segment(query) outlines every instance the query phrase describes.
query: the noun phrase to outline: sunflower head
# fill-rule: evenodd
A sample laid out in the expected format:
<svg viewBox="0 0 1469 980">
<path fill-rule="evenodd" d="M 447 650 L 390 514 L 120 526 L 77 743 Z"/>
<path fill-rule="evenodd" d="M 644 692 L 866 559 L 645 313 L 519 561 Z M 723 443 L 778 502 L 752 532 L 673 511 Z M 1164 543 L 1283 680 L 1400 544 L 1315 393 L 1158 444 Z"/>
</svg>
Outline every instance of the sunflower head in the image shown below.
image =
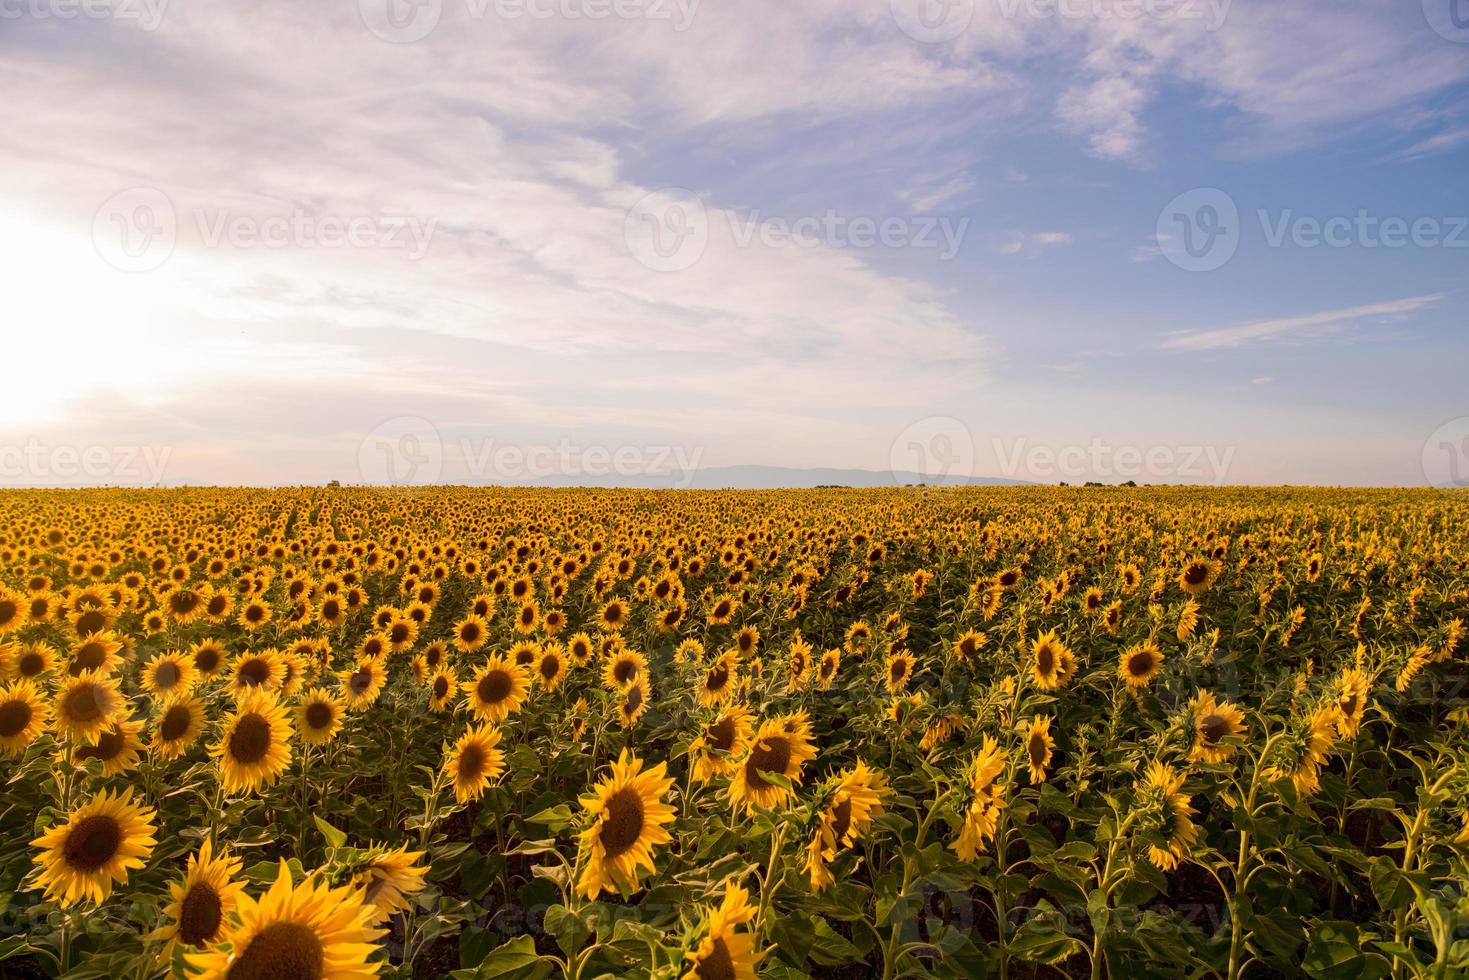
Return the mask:
<svg viewBox="0 0 1469 980">
<path fill-rule="evenodd" d="M 1191 759 L 1218 762 L 1228 759 L 1237 748 L 1238 739 L 1245 731 L 1244 712 L 1236 706 L 1226 702 L 1217 701 L 1214 695 L 1207 691 L 1201 691 L 1195 699 L 1192 709 L 1193 731 L 1193 743 L 1190 754 Z"/>
<path fill-rule="evenodd" d="M 728 794 L 733 802 L 744 805 L 750 810 L 780 806 L 793 796 L 792 784 L 798 784 L 804 763 L 816 757 L 816 752 L 805 731 L 788 732 L 784 720 L 777 718 L 762 722 L 734 773 Z M 780 782 L 769 779 L 770 774 L 781 778 Z"/>
<path fill-rule="evenodd" d="M 505 769 L 505 754 L 499 747 L 501 736 L 498 730 L 487 724 L 467 728 L 445 757 L 445 773 L 452 784 L 457 802 L 463 803 L 479 799 L 490 785 L 499 779 Z"/>
<path fill-rule="evenodd" d="M 505 657 L 497 656 L 488 659 L 472 680 L 464 683 L 465 705 L 479 721 L 497 723 L 519 711 L 529 692 L 529 675 L 526 668 Z"/>
<path fill-rule="evenodd" d="M 52 711 L 51 707 L 33 681 L 23 678 L 6 685 L 0 685 L 0 755 L 16 755 L 21 753 L 47 729 Z"/>
<path fill-rule="evenodd" d="M 220 782 L 226 792 L 256 791 L 274 784 L 284 772 L 293 754 L 289 739 L 291 728 L 288 712 L 269 692 L 253 689 L 242 696 L 231 714 L 225 719 L 219 740 L 210 748 L 210 754 L 218 761 Z"/>
<path fill-rule="evenodd" d="M 577 883 L 578 890 L 591 900 L 605 890 L 630 894 L 640 889 L 642 873 L 656 871 L 652 848 L 672 840 L 664 827 L 674 819 L 676 810 L 662 801 L 675 780 L 667 776 L 665 762 L 645 769 L 642 761 L 624 749 L 609 775 L 600 780 L 591 793 L 582 797 L 580 801 L 590 820 L 581 837 L 585 860 L 583 871 Z"/>
<path fill-rule="evenodd" d="M 190 856 L 184 876 L 169 885 L 169 902 L 164 910 L 165 924 L 152 937 L 166 942 L 164 960 L 170 958 L 173 946 L 180 944 L 195 949 L 205 948 L 222 938 L 228 921 L 244 888 L 244 882 L 238 879 L 243 861 L 223 851 L 215 856 L 211 840 L 205 839 L 199 851 Z"/>
<path fill-rule="evenodd" d="M 1154 759 L 1150 762 L 1134 795 L 1135 837 L 1146 845 L 1148 859 L 1162 871 L 1173 871 L 1181 860 L 1186 857 L 1200 833 L 1190 818 L 1195 812 L 1191 805 L 1191 797 L 1181 792 L 1185 775 Z"/>
<path fill-rule="evenodd" d="M 1144 642 L 1124 651 L 1119 657 L 1118 674 L 1130 688 L 1145 688 L 1161 670 L 1165 659 L 1161 650 L 1153 642 Z"/>
<path fill-rule="evenodd" d="M 65 907 L 85 899 L 100 903 L 108 898 L 115 883 L 126 882 L 128 871 L 142 868 L 154 848 L 154 810 L 134 804 L 130 787 L 117 794 L 105 791 L 72 812 L 66 823 L 52 828 L 30 843 L 40 851 L 33 860 L 39 869 L 37 887 L 43 888 L 47 900 L 53 900 Z"/>
</svg>

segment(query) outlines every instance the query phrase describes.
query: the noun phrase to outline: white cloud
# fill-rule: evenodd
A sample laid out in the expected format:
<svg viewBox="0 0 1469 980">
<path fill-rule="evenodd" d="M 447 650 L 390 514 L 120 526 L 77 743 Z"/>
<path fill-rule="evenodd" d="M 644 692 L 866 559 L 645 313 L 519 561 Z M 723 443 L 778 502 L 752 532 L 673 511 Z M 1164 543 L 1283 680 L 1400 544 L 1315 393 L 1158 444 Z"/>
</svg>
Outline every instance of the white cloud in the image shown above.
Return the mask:
<svg viewBox="0 0 1469 980">
<path fill-rule="evenodd" d="M 1400 318 L 1431 307 L 1443 299 L 1444 294 L 1434 294 L 1344 309 L 1259 321 L 1223 328 L 1175 332 L 1162 342 L 1163 349 L 1197 351 L 1237 348 L 1263 343 L 1288 341 L 1317 336 L 1332 332 L 1357 321 L 1386 318 Z"/>
</svg>

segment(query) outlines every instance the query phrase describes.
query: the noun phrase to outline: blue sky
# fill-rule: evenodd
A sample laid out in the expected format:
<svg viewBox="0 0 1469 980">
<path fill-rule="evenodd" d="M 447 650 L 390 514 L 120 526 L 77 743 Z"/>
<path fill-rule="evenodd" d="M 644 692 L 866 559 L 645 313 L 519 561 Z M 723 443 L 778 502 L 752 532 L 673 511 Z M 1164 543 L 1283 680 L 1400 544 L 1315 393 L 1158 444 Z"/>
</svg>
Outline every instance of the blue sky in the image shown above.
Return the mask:
<svg viewBox="0 0 1469 980">
<path fill-rule="evenodd" d="M 1032 479 L 1424 485 L 1454 462 L 1468 476 L 1469 39 L 1448 0 L 1375 0 L 1344 5 L 1178 0 L 813 0 L 800 4 L 704 0 L 336 0 L 325 4 L 11 0 L 0 18 L 0 82 L 5 88 L 0 254 L 11 281 L 0 297 L 13 364 L 43 364 L 0 392 L 0 483 L 374 481 L 381 450 L 422 452 L 435 479 L 508 482 L 531 476 L 507 446 L 577 472 L 587 452 L 623 453 L 628 466 L 758 464 L 884 468 L 925 458 L 946 470 Z M 1202 227 L 1222 199 L 1232 211 L 1214 248 L 1189 258 L 1174 214 Z M 1416 229 L 1417 243 L 1382 244 L 1380 222 Z M 1312 223 L 1336 219 L 1337 247 L 1312 243 Z M 864 245 L 862 227 L 888 229 L 881 243 Z"/>
</svg>

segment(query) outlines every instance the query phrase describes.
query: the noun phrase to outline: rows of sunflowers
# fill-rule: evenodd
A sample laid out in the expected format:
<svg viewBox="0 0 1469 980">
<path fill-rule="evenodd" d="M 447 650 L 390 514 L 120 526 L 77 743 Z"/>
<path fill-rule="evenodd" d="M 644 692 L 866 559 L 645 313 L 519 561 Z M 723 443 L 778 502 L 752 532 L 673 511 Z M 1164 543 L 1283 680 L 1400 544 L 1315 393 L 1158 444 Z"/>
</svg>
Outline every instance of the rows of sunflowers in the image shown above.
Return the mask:
<svg viewBox="0 0 1469 980">
<path fill-rule="evenodd" d="M 0 976 L 308 978 L 893 977 L 1451 977 L 1469 972 L 1469 642 L 1469 499 L 1414 491 L 914 488 L 755 492 L 332 488 L 328 489 L 15 492 L 0 499 Z"/>
</svg>

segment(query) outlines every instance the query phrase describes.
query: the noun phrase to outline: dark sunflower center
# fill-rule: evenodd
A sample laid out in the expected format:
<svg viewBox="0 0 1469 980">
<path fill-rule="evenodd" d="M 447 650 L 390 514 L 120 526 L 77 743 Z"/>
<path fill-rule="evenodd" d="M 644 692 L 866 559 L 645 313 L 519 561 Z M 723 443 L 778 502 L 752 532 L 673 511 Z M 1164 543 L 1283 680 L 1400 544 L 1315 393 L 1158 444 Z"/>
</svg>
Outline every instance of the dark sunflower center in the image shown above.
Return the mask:
<svg viewBox="0 0 1469 980">
<path fill-rule="evenodd" d="M 644 826 L 644 813 L 642 800 L 635 789 L 626 786 L 611 796 L 606 803 L 600 834 L 600 839 L 608 859 L 615 858 L 626 852 L 638 841 Z"/>
<path fill-rule="evenodd" d="M 761 773 L 772 772 L 784 775 L 787 771 L 791 757 L 790 745 L 787 739 L 779 736 L 762 740 L 751 751 L 745 767 L 745 775 L 748 782 L 759 789 L 771 785 L 762 777 Z"/>
<path fill-rule="evenodd" d="M 1193 564 L 1186 569 L 1184 577 L 1186 582 L 1191 585 L 1197 585 L 1203 582 L 1207 577 L 1208 571 L 1207 567 L 1201 564 Z"/>
<path fill-rule="evenodd" d="M 723 939 L 715 936 L 712 941 L 710 951 L 699 959 L 694 968 L 694 972 L 702 980 L 736 980 L 737 975 L 731 955 Z"/>
<path fill-rule="evenodd" d="M 99 689 L 89 684 L 83 684 L 68 692 L 62 702 L 62 712 L 69 721 L 84 723 L 95 721 L 103 715 Z"/>
<path fill-rule="evenodd" d="M 844 838 L 851 824 L 852 806 L 850 799 L 843 799 L 834 809 L 832 815 L 832 828 L 835 838 L 839 842 Z"/>
<path fill-rule="evenodd" d="M 99 632 L 107 627 L 107 618 L 104 612 L 95 609 L 91 609 L 79 616 L 75 624 L 75 630 L 79 636 L 84 636 Z"/>
<path fill-rule="evenodd" d="M 169 604 L 171 611 L 177 614 L 186 614 L 193 611 L 198 606 L 199 600 L 195 593 L 188 591 L 178 591 L 170 595 Z"/>
<path fill-rule="evenodd" d="M 123 749 L 125 741 L 121 732 L 115 728 L 102 734 L 95 745 L 80 747 L 75 754 L 78 759 L 98 759 L 104 761 L 109 761 L 118 755 Z"/>
<path fill-rule="evenodd" d="M 729 672 L 726 666 L 722 663 L 708 671 L 706 682 L 706 688 L 711 691 L 721 691 L 727 684 L 729 677 Z"/>
<path fill-rule="evenodd" d="M 317 701 L 308 705 L 305 712 L 305 720 L 308 727 L 315 730 L 319 730 L 327 728 L 333 720 L 334 712 L 328 704 Z"/>
<path fill-rule="evenodd" d="M 257 934 L 228 970 L 227 977 L 231 980 L 321 980 L 325 974 L 324 947 L 314 931 L 307 926 L 292 922 L 278 922 L 268 926 Z"/>
<path fill-rule="evenodd" d="M 613 675 L 615 680 L 620 684 L 625 684 L 631 681 L 637 673 L 637 665 L 631 660 L 621 660 L 614 667 Z"/>
<path fill-rule="evenodd" d="M 349 688 L 354 695 L 361 695 L 366 693 L 370 690 L 373 680 L 373 675 L 370 670 L 362 669 L 353 672 L 349 679 Z"/>
<path fill-rule="evenodd" d="M 547 680 L 554 678 L 559 673 L 560 663 L 556 657 L 552 656 L 547 656 L 542 658 L 539 668 L 541 676 Z"/>
<path fill-rule="evenodd" d="M 238 671 L 238 676 L 242 681 L 250 686 L 259 686 L 267 682 L 270 676 L 270 669 L 265 660 L 258 658 L 253 658 L 243 662 Z"/>
<path fill-rule="evenodd" d="M 900 661 L 895 661 L 890 667 L 890 676 L 893 681 L 900 681 L 906 674 L 906 666 L 904 662 Z"/>
<path fill-rule="evenodd" d="M 254 764 L 265 758 L 271 745 L 271 724 L 259 714 L 252 712 L 241 717 L 237 722 L 228 740 L 228 753 L 235 762 L 243 764 Z"/>
<path fill-rule="evenodd" d="M 477 779 L 484 770 L 486 761 L 484 751 L 479 745 L 472 744 L 465 746 L 461 754 L 459 764 L 459 774 L 461 779 Z"/>
<path fill-rule="evenodd" d="M 166 741 L 173 741 L 183 736 L 187 730 L 192 720 L 192 712 L 187 706 L 177 705 L 170 708 L 165 714 L 161 722 L 159 732 L 161 738 Z"/>
<path fill-rule="evenodd" d="M 642 688 L 634 686 L 628 690 L 625 700 L 624 708 L 629 713 L 636 712 L 641 706 L 643 702 Z"/>
<path fill-rule="evenodd" d="M 731 749 L 734 743 L 736 731 L 734 721 L 729 718 L 724 718 L 708 728 L 708 733 L 710 744 L 713 748 L 727 752 Z"/>
<path fill-rule="evenodd" d="M 1143 677 L 1151 671 L 1154 665 L 1153 653 L 1147 651 L 1140 651 L 1131 655 L 1128 660 L 1127 669 L 1130 675 L 1134 677 Z"/>
<path fill-rule="evenodd" d="M 1339 707 L 1343 714 L 1349 719 L 1355 717 L 1360 709 L 1361 701 L 1355 693 L 1351 693 L 1339 699 Z"/>
<path fill-rule="evenodd" d="M 1223 715 L 1215 713 L 1205 716 L 1199 724 L 1199 731 L 1204 742 L 1211 745 L 1217 743 L 1229 734 L 1230 728 L 1229 719 Z"/>
<path fill-rule="evenodd" d="M 72 666 L 73 675 L 85 670 L 94 670 L 102 666 L 106 659 L 106 649 L 99 643 L 85 643 L 76 653 Z"/>
<path fill-rule="evenodd" d="M 210 598 L 206 606 L 206 610 L 210 616 L 220 616 L 226 611 L 228 602 L 227 596 L 217 595 Z"/>
<path fill-rule="evenodd" d="M 83 819 L 68 833 L 63 849 L 65 862 L 69 868 L 88 873 L 96 872 L 108 863 L 118 851 L 122 841 L 122 830 L 117 820 L 110 816 L 94 815 Z"/>
<path fill-rule="evenodd" d="M 1028 756 L 1032 765 L 1038 767 L 1044 764 L 1046 749 L 1045 739 L 1040 732 L 1030 734 L 1027 745 Z"/>
<path fill-rule="evenodd" d="M 184 896 L 180 904 L 178 931 L 179 940 L 191 946 L 202 946 L 215 939 L 223 920 L 222 904 L 216 891 L 205 882 L 196 882 Z"/>
<path fill-rule="evenodd" d="M 476 692 L 483 703 L 493 705 L 505 700 L 511 693 L 513 686 L 511 676 L 507 671 L 500 669 L 490 670 L 478 683 Z"/>
<path fill-rule="evenodd" d="M 154 675 L 154 682 L 159 689 L 169 689 L 174 687 L 179 683 L 180 677 L 178 666 L 171 661 L 164 661 L 155 668 Z"/>
<path fill-rule="evenodd" d="M 21 676 L 30 677 L 40 674 L 44 666 L 44 660 L 40 654 L 31 652 L 24 655 L 19 662 L 19 669 Z"/>
<path fill-rule="evenodd" d="M 1036 661 L 1038 670 L 1044 675 L 1048 675 L 1053 672 L 1055 665 L 1055 657 L 1052 648 L 1048 645 L 1043 645 L 1036 651 Z"/>
<path fill-rule="evenodd" d="M 479 639 L 480 631 L 477 624 L 469 623 L 462 626 L 459 634 L 462 641 L 470 643 L 476 642 Z"/>
<path fill-rule="evenodd" d="M 16 699 L 0 704 L 0 737 L 12 737 L 17 735 L 29 725 L 34 711 L 26 701 Z"/>
<path fill-rule="evenodd" d="M 201 671 L 207 673 L 212 672 L 219 666 L 220 655 L 217 650 L 210 648 L 204 648 L 195 653 L 194 662 L 196 667 Z"/>
<path fill-rule="evenodd" d="M 389 634 L 391 643 L 403 643 L 408 639 L 409 633 L 409 628 L 406 624 L 400 623 L 395 623 L 392 627 Z"/>
</svg>

